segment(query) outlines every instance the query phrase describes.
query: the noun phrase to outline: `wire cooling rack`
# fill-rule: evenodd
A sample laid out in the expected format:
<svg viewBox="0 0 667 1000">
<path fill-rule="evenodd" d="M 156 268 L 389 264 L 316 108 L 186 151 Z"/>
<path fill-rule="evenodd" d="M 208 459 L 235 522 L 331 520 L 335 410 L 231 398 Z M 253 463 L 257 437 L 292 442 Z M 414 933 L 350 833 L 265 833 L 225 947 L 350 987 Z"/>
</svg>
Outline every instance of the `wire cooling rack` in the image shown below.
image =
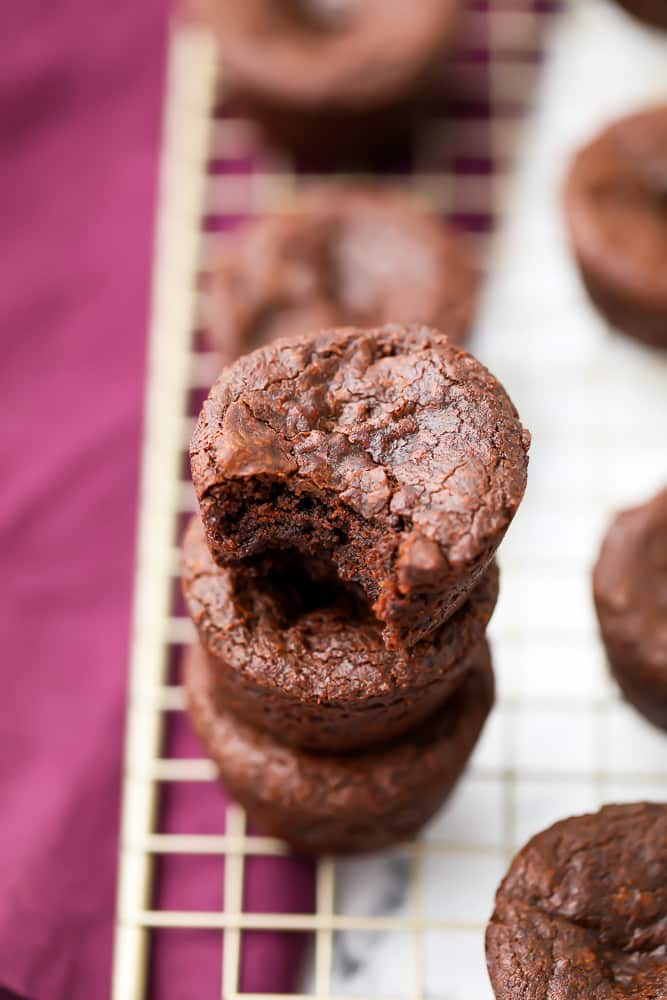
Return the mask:
<svg viewBox="0 0 667 1000">
<path fill-rule="evenodd" d="M 198 401 L 217 373 L 198 333 L 198 289 L 214 235 L 250 215 L 283 210 L 292 194 L 315 178 L 295 174 L 286 161 L 262 149 L 250 124 L 217 114 L 220 79 L 211 39 L 196 27 L 178 26 L 171 38 L 152 320 L 132 654 L 113 994 L 114 1000 L 146 998 L 151 946 L 162 929 L 220 934 L 219 978 L 210 995 L 228 1000 L 280 1000 L 281 993 L 255 994 L 241 990 L 242 944 L 255 931 L 306 932 L 314 945 L 296 997 L 434 1000 L 483 1000 L 490 996 L 481 941 L 496 887 L 513 852 L 529 835 L 556 819 L 613 800 L 666 797 L 667 777 L 665 742 L 617 699 L 607 680 L 589 597 L 590 565 L 611 509 L 637 500 L 660 484 L 667 426 L 666 364 L 611 337 L 587 305 L 572 272 L 559 283 L 533 261 L 560 236 L 539 210 L 541 192 L 530 192 L 537 207 L 514 226 L 512 249 L 497 245 L 486 310 L 474 348 L 506 383 L 534 436 L 530 491 L 502 551 L 502 596 L 491 628 L 500 697 L 469 770 L 449 803 L 418 840 L 378 856 L 317 862 L 314 912 L 255 913 L 243 907 L 248 858 L 285 856 L 282 842 L 248 833 L 242 808 L 229 806 L 222 834 L 163 830 L 159 803 L 171 787 L 214 782 L 214 767 L 204 758 L 171 756 L 165 738 L 169 720 L 182 714 L 184 699 L 173 664 L 194 633 L 177 600 L 178 540 L 185 516 L 195 508 L 184 455 Z M 505 201 L 518 125 L 534 84 L 544 29 L 554 3 L 469 3 L 469 48 L 456 70 L 459 81 L 470 75 L 472 90 L 424 129 L 410 172 L 400 181 L 447 216 L 463 219 L 484 250 L 495 214 Z M 213 855 L 225 860 L 220 909 L 160 907 L 154 892 L 154 869 L 160 861 Z M 565 164 L 549 156 L 548 129 L 540 170 L 546 181 Z M 501 263 L 519 253 L 526 264 L 513 279 Z M 577 80 L 566 99 L 577 122 Z M 590 0 L 589 12 L 607 18 L 603 4 Z"/>
</svg>

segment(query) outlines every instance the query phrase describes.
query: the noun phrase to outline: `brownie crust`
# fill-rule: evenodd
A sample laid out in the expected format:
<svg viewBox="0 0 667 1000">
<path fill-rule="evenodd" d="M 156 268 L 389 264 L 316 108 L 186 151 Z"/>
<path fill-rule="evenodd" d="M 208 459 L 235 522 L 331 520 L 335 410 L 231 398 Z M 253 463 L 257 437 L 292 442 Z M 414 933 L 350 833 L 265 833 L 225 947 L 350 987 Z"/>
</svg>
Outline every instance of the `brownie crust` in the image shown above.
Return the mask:
<svg viewBox="0 0 667 1000">
<path fill-rule="evenodd" d="M 474 321 L 480 270 L 464 238 L 400 191 L 330 185 L 301 198 L 280 215 L 265 218 L 225 241 L 211 272 L 207 301 L 207 326 L 225 364 L 283 335 L 310 334 L 313 330 L 349 325 L 364 327 L 417 322 L 443 330 L 455 342 L 463 344 Z"/>
<path fill-rule="evenodd" d="M 564 205 L 571 243 L 586 287 L 593 302 L 611 325 L 628 335 L 656 347 L 667 347 L 667 151 L 667 105 L 661 105 L 617 121 L 581 150 L 574 159 L 564 190 Z"/>
<path fill-rule="evenodd" d="M 627 699 L 652 723 L 667 730 L 667 487 L 645 504 L 623 512 L 614 519 L 603 542 L 593 576 L 593 593 L 602 637 L 612 672 Z"/>
<path fill-rule="evenodd" d="M 498 571 L 494 562 L 462 608 L 431 637 L 409 650 L 388 651 L 382 642 L 381 627 L 364 602 L 334 580 L 319 583 L 308 579 L 300 567 L 282 560 L 261 577 L 233 568 L 219 568 L 210 554 L 199 519 L 193 517 L 183 543 L 182 580 L 187 606 L 210 662 L 212 684 L 217 706 L 268 732 L 280 742 L 313 750 L 346 751 L 361 749 L 396 738 L 434 712 L 464 680 L 484 634 L 498 596 Z"/>
<path fill-rule="evenodd" d="M 185 681 L 191 719 L 204 747 L 217 766 L 224 784 L 248 812 L 249 819 L 258 829 L 284 839 L 302 854 L 377 850 L 414 834 L 444 802 L 468 761 L 493 702 L 493 677 L 488 646 L 483 642 L 474 666 L 457 692 L 427 721 L 390 746 L 348 755 L 317 754 L 285 746 L 217 707 L 212 690 L 210 661 L 199 645 L 187 651 Z"/>
<path fill-rule="evenodd" d="M 342 582 L 360 588 L 384 627 L 384 640 L 390 648 L 413 645 L 440 627 L 457 610 L 483 576 L 520 503 L 526 484 L 529 437 L 503 387 L 475 358 L 450 343 L 445 335 L 425 327 L 389 325 L 369 330 L 346 328 L 278 341 L 247 355 L 222 371 L 202 409 L 191 443 L 192 474 L 209 548 L 220 566 L 255 560 L 272 551 L 291 549 L 306 563 L 329 562 Z"/>
<path fill-rule="evenodd" d="M 663 1000 L 667 995 L 667 804 L 640 803 L 605 806 L 600 812 L 567 819 L 538 834 L 518 853 L 497 893 L 495 909 L 486 933 L 486 950 L 489 973 L 497 1000 L 627 1000 Z"/>
</svg>

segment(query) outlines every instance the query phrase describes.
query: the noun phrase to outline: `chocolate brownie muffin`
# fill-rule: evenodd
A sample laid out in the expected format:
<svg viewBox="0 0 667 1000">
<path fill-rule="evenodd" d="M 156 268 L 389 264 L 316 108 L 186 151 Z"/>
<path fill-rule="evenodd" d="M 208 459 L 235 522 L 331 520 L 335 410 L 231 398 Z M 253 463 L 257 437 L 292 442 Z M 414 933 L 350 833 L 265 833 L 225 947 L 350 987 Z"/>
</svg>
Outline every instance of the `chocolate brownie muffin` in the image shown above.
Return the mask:
<svg viewBox="0 0 667 1000">
<path fill-rule="evenodd" d="M 255 119 L 278 141 L 313 160 L 325 161 L 338 153 L 372 147 L 409 125 L 431 70 L 452 41 L 459 20 L 460 0 L 423 0 L 409 6 L 402 0 L 243 0 L 196 0 L 195 6 L 214 31 L 227 84 L 241 110 Z"/>
<path fill-rule="evenodd" d="M 565 819 L 533 838 L 516 857 L 497 893 L 495 910 L 487 930 L 486 947 L 488 969 L 497 1000 L 664 1000 L 667 996 L 667 804 L 641 803 L 605 806 L 599 813 Z"/>
<path fill-rule="evenodd" d="M 379 849 L 414 834 L 446 799 L 468 761 L 493 702 L 493 678 L 488 647 L 484 641 L 478 652 L 475 664 L 457 692 L 430 719 L 391 745 L 350 755 L 317 754 L 284 746 L 267 735 L 219 709 L 214 699 L 211 663 L 200 646 L 188 651 L 185 679 L 191 721 L 229 790 L 247 810 L 251 822 L 261 830 L 287 840 L 298 851 L 308 854 Z"/>
<path fill-rule="evenodd" d="M 626 697 L 644 716 L 656 725 L 667 730 L 667 488 L 646 504 L 619 514 L 613 522 L 603 542 L 593 576 L 594 598 L 601 631 L 612 672 Z"/>
<path fill-rule="evenodd" d="M 667 3 L 663 0 L 616 0 L 620 5 L 630 13 L 639 19 L 650 25 L 661 28 L 667 28 Z"/>
<path fill-rule="evenodd" d="M 667 347 L 667 104 L 625 118 L 615 123 L 579 152 L 572 165 L 565 188 L 565 208 L 572 245 L 587 289 L 593 302 L 612 325 L 627 334 L 654 346 Z"/>
<path fill-rule="evenodd" d="M 207 306 L 208 327 L 225 363 L 284 334 L 307 334 L 316 329 L 346 325 L 374 326 L 389 322 L 403 323 L 418 322 L 444 330 L 456 342 L 463 343 L 474 320 L 480 271 L 464 240 L 453 228 L 418 209 L 414 200 L 396 191 L 337 187 L 324 188 L 294 204 L 293 213 L 266 218 L 226 242 L 212 271 Z"/>
<path fill-rule="evenodd" d="M 529 439 L 505 390 L 475 358 L 450 343 L 445 335 L 425 327 L 389 325 L 367 330 L 348 328 L 277 341 L 240 359 L 221 373 L 202 409 L 191 444 L 192 473 L 209 547 L 220 566 L 243 560 L 250 566 L 276 550 L 294 549 L 313 578 L 336 574 L 342 582 L 361 588 L 383 626 L 387 645 L 412 645 L 437 630 L 457 609 L 483 576 L 521 500 L 525 488 Z"/>
<path fill-rule="evenodd" d="M 210 660 L 217 706 L 265 730 L 281 742 L 315 750 L 346 751 L 365 747 L 395 738 L 431 714 L 462 682 L 485 632 L 498 595 L 498 571 L 493 562 L 467 602 L 433 636 L 409 650 L 388 651 L 383 643 L 380 626 L 363 598 L 335 580 L 312 581 L 297 560 L 281 558 L 262 576 L 249 574 L 242 569 L 218 567 L 209 552 L 198 517 L 193 519 L 185 536 L 182 561 L 183 587 L 188 609 Z"/>
</svg>

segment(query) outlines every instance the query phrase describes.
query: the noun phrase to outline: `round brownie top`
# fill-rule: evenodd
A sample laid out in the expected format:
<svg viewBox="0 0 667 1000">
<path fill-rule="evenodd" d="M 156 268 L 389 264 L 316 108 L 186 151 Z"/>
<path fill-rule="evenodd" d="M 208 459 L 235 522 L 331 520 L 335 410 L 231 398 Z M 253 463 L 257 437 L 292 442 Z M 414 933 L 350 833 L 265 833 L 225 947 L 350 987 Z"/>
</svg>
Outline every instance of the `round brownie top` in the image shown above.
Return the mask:
<svg viewBox="0 0 667 1000">
<path fill-rule="evenodd" d="M 636 667 L 638 683 L 645 672 L 660 677 L 667 697 L 667 487 L 647 503 L 618 515 L 612 523 L 603 542 L 593 576 L 594 597 L 604 639 L 616 655 L 626 659 L 626 665 Z"/>
<path fill-rule="evenodd" d="M 584 1000 L 660 1000 L 667 995 L 667 804 L 641 803 L 607 806 L 597 813 L 563 820 L 532 839 L 516 857 L 497 893 L 495 910 L 487 931 L 487 964 L 497 1000 Z"/>
<path fill-rule="evenodd" d="M 231 668 L 240 671 L 268 690 L 274 687 L 306 703 L 357 703 L 405 690 L 407 695 L 450 674 L 462 677 L 469 669 L 471 656 L 483 637 L 498 596 L 498 570 L 494 562 L 466 602 L 442 628 L 410 649 L 387 650 L 383 640 L 381 623 L 374 618 L 364 597 L 334 578 L 311 580 L 297 560 L 276 552 L 274 566 L 264 564 L 262 576 L 248 572 L 245 567 L 219 568 L 210 554 L 199 517 L 192 520 L 184 540 L 182 558 L 183 586 L 188 609 L 208 652 Z"/>
<path fill-rule="evenodd" d="M 227 73 L 243 88 L 271 102 L 308 108 L 343 108 L 370 107 L 399 95 L 414 83 L 453 37 L 460 11 L 459 0 L 424 0 L 409 6 L 402 0 L 242 0 L 196 0 L 200 10 L 215 32 Z"/>
<path fill-rule="evenodd" d="M 225 240 L 212 270 L 207 307 L 209 326 L 226 362 L 283 335 L 307 334 L 317 329 L 347 325 L 364 326 L 416 322 L 439 328 L 461 344 L 474 320 L 480 269 L 462 236 L 427 212 L 424 206 L 399 191 L 332 186 L 317 190 L 288 206 L 285 214 L 266 218 Z"/>
<path fill-rule="evenodd" d="M 569 226 L 575 250 L 584 268 L 600 279 L 627 293 L 637 302 L 649 308 L 664 308 L 667 314 L 667 104 L 649 109 L 617 121 L 579 152 L 572 165 L 565 189 L 565 200 Z"/>
<path fill-rule="evenodd" d="M 203 406 L 191 444 L 192 475 L 200 502 L 221 483 L 258 479 L 284 484 L 307 505 L 309 498 L 334 497 L 362 519 L 373 522 L 374 530 L 396 537 L 395 568 L 400 585 L 408 591 L 412 581 L 465 567 L 487 552 L 490 557 L 518 507 L 526 485 L 529 439 L 505 390 L 478 360 L 450 343 L 446 336 L 426 327 L 389 325 L 374 329 L 345 328 L 292 339 L 282 339 L 248 355 L 224 369 Z"/>
<path fill-rule="evenodd" d="M 234 787 L 247 787 L 257 799 L 289 807 L 296 805 L 311 811 L 314 818 L 339 815 L 342 823 L 357 814 L 359 818 L 396 809 L 403 803 L 418 798 L 446 780 L 455 781 L 466 763 L 493 703 L 494 681 L 488 644 L 484 640 L 476 653 L 472 668 L 456 693 L 423 724 L 390 744 L 350 754 L 315 753 L 281 745 L 265 732 L 247 725 L 230 714 L 219 710 L 212 693 L 210 663 L 198 645 L 189 651 L 185 671 L 185 684 L 193 723 L 210 756 L 220 768 L 222 777 L 233 782 Z"/>
</svg>

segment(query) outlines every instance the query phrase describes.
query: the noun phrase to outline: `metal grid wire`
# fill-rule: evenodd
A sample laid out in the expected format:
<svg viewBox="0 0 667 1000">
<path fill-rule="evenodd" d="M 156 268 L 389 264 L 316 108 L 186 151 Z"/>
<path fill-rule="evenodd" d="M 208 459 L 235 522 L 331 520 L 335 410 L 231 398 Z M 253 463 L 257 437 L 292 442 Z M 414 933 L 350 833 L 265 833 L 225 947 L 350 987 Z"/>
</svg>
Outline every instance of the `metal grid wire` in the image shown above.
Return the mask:
<svg viewBox="0 0 667 1000">
<path fill-rule="evenodd" d="M 216 358 L 202 349 L 197 330 L 198 286 L 216 232 L 248 215 L 281 210 L 290 195 L 314 179 L 296 175 L 285 161 L 261 152 L 249 123 L 216 115 L 219 81 L 212 41 L 198 29 L 181 25 L 171 39 L 152 325 L 135 606 L 114 979 L 114 1000 L 144 998 L 151 936 L 158 927 L 219 930 L 224 941 L 220 993 L 225 1000 L 251 1000 L 253 994 L 241 992 L 240 969 L 244 931 L 308 931 L 314 938 L 313 960 L 301 998 L 334 997 L 357 953 L 372 954 L 371 936 L 394 935 L 401 943 L 371 985 L 353 975 L 345 995 L 468 1000 L 489 997 L 480 942 L 494 891 L 511 855 L 528 835 L 555 819 L 611 799 L 664 796 L 667 780 L 666 756 L 647 727 L 618 702 L 607 681 L 587 592 L 588 567 L 610 509 L 629 499 L 619 493 L 613 458 L 624 442 L 653 452 L 665 442 L 647 413 L 636 413 L 634 421 L 593 420 L 582 430 L 577 417 L 584 399 L 594 390 L 601 408 L 624 404 L 625 359 L 619 346 L 602 371 L 597 352 L 577 365 L 564 349 L 546 365 L 570 365 L 551 420 L 548 393 L 534 375 L 546 361 L 530 344 L 508 357 L 506 347 L 482 355 L 507 383 L 550 464 L 534 460 L 531 490 L 503 554 L 503 593 L 491 630 L 499 683 L 499 701 L 472 764 L 451 802 L 420 839 L 363 861 L 323 858 L 317 863 L 315 912 L 251 913 L 243 909 L 247 858 L 287 854 L 281 841 L 248 834 L 242 808 L 228 808 L 224 834 L 164 833 L 159 826 L 159 798 L 170 784 L 214 781 L 215 769 L 208 760 L 164 756 L 165 719 L 183 711 L 183 693 L 170 671 L 174 649 L 193 640 L 193 627 L 174 606 L 178 562 L 177 543 L 184 516 L 195 507 L 184 458 L 198 396 L 216 376 Z M 521 111 L 534 81 L 544 22 L 554 5 L 514 2 L 503 4 L 470 3 L 473 36 L 477 17 L 490 51 L 487 64 L 490 104 L 486 114 L 457 122 L 457 155 L 468 157 L 473 169 L 457 172 L 450 161 L 449 122 L 436 120 L 424 132 L 413 170 L 400 181 L 449 216 L 476 217 L 480 244 L 485 244 L 493 214 L 503 200 Z M 224 855 L 224 907 L 218 912 L 156 908 L 152 885 L 155 860 L 171 855 Z M 397 900 L 377 902 L 392 878 L 403 886 Z M 259 156 L 262 167 L 248 174 L 233 166 Z"/>
</svg>

